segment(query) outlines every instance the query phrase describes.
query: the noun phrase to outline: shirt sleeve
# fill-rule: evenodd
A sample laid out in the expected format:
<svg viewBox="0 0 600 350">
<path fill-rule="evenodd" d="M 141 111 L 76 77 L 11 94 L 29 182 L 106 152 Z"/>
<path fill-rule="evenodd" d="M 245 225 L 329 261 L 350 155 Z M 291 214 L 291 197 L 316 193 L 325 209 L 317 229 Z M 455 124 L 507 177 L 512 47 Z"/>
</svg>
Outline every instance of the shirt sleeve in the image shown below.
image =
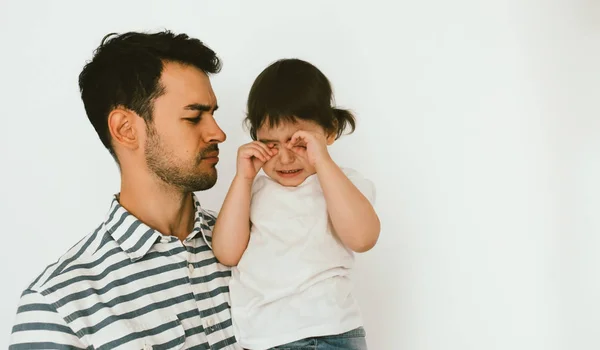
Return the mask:
<svg viewBox="0 0 600 350">
<path fill-rule="evenodd" d="M 369 201 L 371 205 L 375 205 L 376 197 L 376 189 L 374 183 L 370 180 L 361 175 L 360 173 L 352 169 L 344 168 L 343 170 L 346 175 L 349 179 L 357 188 Z"/>
<path fill-rule="evenodd" d="M 264 187 L 267 183 L 267 177 L 264 175 L 258 174 L 255 178 L 252 185 L 251 193 L 251 197 L 255 197 L 253 196 Z"/>
<path fill-rule="evenodd" d="M 9 350 L 34 349 L 85 349 L 87 348 L 75 334 L 55 308 L 45 300 L 44 296 L 37 292 L 30 290 L 26 290 L 22 295 L 19 304 L 15 321 L 10 338 Z"/>
</svg>

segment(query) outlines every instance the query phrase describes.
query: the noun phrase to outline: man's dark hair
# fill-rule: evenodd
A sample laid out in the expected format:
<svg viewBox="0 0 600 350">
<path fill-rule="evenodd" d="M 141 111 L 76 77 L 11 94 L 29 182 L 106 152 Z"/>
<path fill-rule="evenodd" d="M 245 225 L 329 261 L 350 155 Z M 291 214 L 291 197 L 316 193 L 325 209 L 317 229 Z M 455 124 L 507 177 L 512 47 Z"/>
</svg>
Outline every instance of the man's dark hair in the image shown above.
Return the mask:
<svg viewBox="0 0 600 350">
<path fill-rule="evenodd" d="M 152 121 L 153 101 L 165 92 L 159 82 L 165 62 L 175 62 L 195 67 L 207 74 L 219 73 L 221 67 L 221 63 L 215 52 L 206 46 L 199 40 L 184 34 L 175 34 L 169 31 L 154 33 L 130 32 L 122 34 L 111 33 L 104 37 L 100 45 L 94 52 L 93 58 L 85 66 L 79 76 L 79 86 L 83 103 L 88 117 L 103 144 L 116 159 L 108 126 L 108 116 L 113 109 L 120 107 L 133 111 L 143 118 L 149 125 Z"/>
<path fill-rule="evenodd" d="M 293 58 L 277 60 L 262 71 L 255 80 L 250 90 L 247 105 L 247 115 L 244 123 L 249 126 L 251 139 L 257 140 L 257 130 L 267 122 L 269 127 L 277 126 L 282 122 L 294 122 L 298 119 L 312 121 L 320 125 L 326 132 L 335 134 L 338 139 L 348 128 L 350 133 L 355 130 L 356 122 L 354 115 L 349 110 L 333 107 L 334 98 L 331 84 L 325 75 L 314 65 L 303 60 Z"/>
</svg>

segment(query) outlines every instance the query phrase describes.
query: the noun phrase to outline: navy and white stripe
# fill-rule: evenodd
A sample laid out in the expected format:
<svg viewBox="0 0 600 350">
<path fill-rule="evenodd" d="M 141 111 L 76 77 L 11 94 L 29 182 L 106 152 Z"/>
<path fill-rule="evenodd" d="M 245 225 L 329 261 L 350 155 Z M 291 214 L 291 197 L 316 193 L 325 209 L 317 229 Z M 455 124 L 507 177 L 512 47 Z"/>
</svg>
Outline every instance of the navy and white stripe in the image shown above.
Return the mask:
<svg viewBox="0 0 600 350">
<path fill-rule="evenodd" d="M 15 324 L 12 330 L 10 349 L 242 349 L 235 342 L 230 312 L 228 283 L 231 275 L 230 269 L 218 263 L 208 245 L 215 220 L 214 214 L 202 209 L 194 195 L 196 210 L 194 230 L 183 242 L 172 236 L 165 236 L 147 226 L 131 214 L 114 199 L 105 221 L 93 232 L 72 248 L 55 263 L 49 266 L 22 294 Z"/>
</svg>

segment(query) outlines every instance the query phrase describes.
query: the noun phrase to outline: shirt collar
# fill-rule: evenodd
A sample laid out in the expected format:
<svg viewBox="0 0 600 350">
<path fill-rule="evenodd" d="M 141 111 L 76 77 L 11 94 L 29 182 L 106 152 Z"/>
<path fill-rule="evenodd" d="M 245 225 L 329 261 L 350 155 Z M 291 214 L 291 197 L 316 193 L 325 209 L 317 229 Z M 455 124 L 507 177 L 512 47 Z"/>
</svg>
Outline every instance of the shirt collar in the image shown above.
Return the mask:
<svg viewBox="0 0 600 350">
<path fill-rule="evenodd" d="M 158 239 L 165 236 L 156 230 L 148 226 L 125 209 L 118 201 L 118 195 L 115 195 L 105 221 L 104 226 L 106 230 L 129 257 L 133 261 L 139 260 L 145 256 Z M 213 219 L 203 214 L 198 200 L 195 194 L 192 194 L 194 203 L 195 213 L 194 227 L 192 231 L 185 240 L 189 241 L 193 239 L 204 230 L 210 229 L 207 225 L 207 219 Z"/>
</svg>

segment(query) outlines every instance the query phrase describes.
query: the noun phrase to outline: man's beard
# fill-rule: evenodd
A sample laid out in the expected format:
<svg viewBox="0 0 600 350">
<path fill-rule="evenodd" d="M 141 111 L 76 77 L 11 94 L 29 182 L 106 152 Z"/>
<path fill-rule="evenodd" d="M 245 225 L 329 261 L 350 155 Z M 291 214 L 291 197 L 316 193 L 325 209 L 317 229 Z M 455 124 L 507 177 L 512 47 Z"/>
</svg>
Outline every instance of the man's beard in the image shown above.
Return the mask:
<svg viewBox="0 0 600 350">
<path fill-rule="evenodd" d="M 217 180 L 217 171 L 215 167 L 203 173 L 198 173 L 197 169 L 203 156 L 212 152 L 218 151 L 218 144 L 212 144 L 202 151 L 198 155 L 194 161 L 187 165 L 181 165 L 177 158 L 170 151 L 166 150 L 153 126 L 148 126 L 147 131 L 148 138 L 145 147 L 145 157 L 149 169 L 165 183 L 178 188 L 183 192 L 191 192 L 207 190 L 213 187 Z"/>
</svg>

